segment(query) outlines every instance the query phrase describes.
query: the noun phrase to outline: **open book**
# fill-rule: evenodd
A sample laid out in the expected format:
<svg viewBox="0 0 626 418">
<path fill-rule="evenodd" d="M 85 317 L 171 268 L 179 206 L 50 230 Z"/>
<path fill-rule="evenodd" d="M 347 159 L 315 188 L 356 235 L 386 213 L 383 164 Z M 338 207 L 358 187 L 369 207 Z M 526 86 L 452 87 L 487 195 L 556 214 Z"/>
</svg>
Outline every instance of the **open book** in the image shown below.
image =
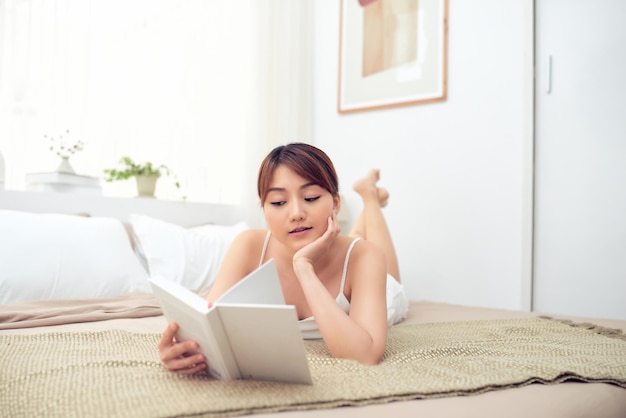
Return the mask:
<svg viewBox="0 0 626 418">
<path fill-rule="evenodd" d="M 158 278 L 150 279 L 153 290 L 160 302 L 164 314 L 168 321 L 175 321 L 180 325 L 176 337 L 178 341 L 192 339 L 198 342 L 200 350 L 206 357 L 211 375 L 222 380 L 245 379 L 272 380 L 308 384 L 312 383 L 304 346 L 294 306 L 285 304 L 274 262 L 270 260 L 238 282 L 209 307 L 204 298 L 172 281 Z"/>
</svg>

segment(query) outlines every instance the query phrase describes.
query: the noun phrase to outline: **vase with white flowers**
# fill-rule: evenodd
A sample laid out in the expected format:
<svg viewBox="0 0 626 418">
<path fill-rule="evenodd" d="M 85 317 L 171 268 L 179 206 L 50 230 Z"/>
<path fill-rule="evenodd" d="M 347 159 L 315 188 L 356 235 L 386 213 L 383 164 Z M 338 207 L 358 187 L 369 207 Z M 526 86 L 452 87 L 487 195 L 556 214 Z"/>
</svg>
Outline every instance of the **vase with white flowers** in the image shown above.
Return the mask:
<svg viewBox="0 0 626 418">
<path fill-rule="evenodd" d="M 79 151 L 83 150 L 84 144 L 82 140 L 71 140 L 69 137 L 70 132 L 67 128 L 64 133 L 57 136 L 44 135 L 44 137 L 49 143 L 49 149 L 62 159 L 56 171 L 62 173 L 76 174 L 69 162 L 69 158 Z"/>
</svg>

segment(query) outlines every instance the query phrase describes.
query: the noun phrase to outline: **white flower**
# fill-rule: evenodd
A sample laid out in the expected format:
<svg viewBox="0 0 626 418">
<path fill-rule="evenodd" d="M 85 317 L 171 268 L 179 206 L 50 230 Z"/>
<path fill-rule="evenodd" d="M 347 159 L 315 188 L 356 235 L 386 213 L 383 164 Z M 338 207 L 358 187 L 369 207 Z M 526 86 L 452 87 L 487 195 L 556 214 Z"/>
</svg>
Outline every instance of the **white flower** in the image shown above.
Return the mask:
<svg viewBox="0 0 626 418">
<path fill-rule="evenodd" d="M 82 140 L 73 141 L 66 138 L 62 134 L 57 137 L 52 137 L 44 134 L 44 138 L 50 141 L 50 147 L 49 149 L 59 156 L 63 158 L 68 158 L 77 152 L 83 150 L 84 144 Z M 65 131 L 65 135 L 69 135 L 69 129 Z"/>
</svg>

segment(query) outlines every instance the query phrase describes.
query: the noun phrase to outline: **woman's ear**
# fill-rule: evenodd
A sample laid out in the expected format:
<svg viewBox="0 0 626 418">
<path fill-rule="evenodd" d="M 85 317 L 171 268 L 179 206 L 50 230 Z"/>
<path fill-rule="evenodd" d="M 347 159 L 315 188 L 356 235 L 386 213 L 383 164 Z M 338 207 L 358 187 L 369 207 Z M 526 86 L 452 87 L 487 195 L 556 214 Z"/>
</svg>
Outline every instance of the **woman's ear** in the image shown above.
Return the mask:
<svg viewBox="0 0 626 418">
<path fill-rule="evenodd" d="M 333 208 L 337 214 L 340 210 L 341 206 L 341 199 L 340 194 L 336 194 L 333 198 Z"/>
</svg>

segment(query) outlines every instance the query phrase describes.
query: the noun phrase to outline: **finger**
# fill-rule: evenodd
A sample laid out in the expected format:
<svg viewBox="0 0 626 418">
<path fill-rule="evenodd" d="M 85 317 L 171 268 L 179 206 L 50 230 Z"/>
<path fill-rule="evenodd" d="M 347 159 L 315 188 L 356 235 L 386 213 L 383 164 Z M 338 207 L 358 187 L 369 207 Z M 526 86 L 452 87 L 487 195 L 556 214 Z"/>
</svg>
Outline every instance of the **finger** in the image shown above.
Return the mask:
<svg viewBox="0 0 626 418">
<path fill-rule="evenodd" d="M 207 364 L 203 362 L 204 363 L 199 363 L 193 364 L 189 367 L 176 370 L 173 371 L 177 373 L 180 374 L 188 375 L 197 373 L 207 368 L 208 366 Z"/>
<path fill-rule="evenodd" d="M 170 322 L 167 327 L 163 333 L 161 338 L 158 344 L 159 351 L 165 350 L 173 344 L 175 334 L 178 329 L 178 324 L 175 322 Z"/>
<path fill-rule="evenodd" d="M 169 360 L 163 363 L 167 370 L 173 371 L 177 372 L 185 370 L 200 370 L 206 367 L 207 363 L 205 357 L 201 354 L 194 354 L 194 355 L 185 357 L 181 356 Z"/>
<path fill-rule="evenodd" d="M 329 217 L 328 220 L 327 232 L 332 232 L 334 229 L 335 225 L 334 210 Z"/>
<path fill-rule="evenodd" d="M 340 227 L 339 223 L 337 219 L 337 214 L 335 210 L 334 209 L 329 218 L 329 222 L 327 230 L 328 231 L 332 233 L 335 233 L 339 231 Z"/>
<path fill-rule="evenodd" d="M 197 351 L 199 347 L 198 343 L 193 340 L 186 340 L 186 341 L 178 343 L 172 345 L 168 348 L 160 352 L 161 356 L 161 360 L 165 363 L 175 359 L 184 358 L 188 358 Z M 192 362 L 188 363 L 191 364 Z"/>
</svg>

